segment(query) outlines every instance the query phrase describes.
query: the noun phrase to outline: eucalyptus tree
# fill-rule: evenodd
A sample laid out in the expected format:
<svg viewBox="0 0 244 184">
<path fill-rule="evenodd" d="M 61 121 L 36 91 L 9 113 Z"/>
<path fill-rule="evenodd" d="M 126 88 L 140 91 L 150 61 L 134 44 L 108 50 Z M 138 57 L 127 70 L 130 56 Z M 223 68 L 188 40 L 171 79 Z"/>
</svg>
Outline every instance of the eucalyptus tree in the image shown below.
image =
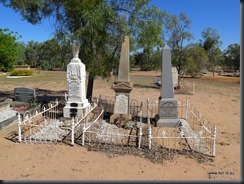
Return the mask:
<svg viewBox="0 0 244 184">
<path fill-rule="evenodd" d="M 35 67 L 35 68 L 39 66 L 40 64 L 40 59 L 42 58 L 39 58 L 44 56 L 41 54 L 40 53 L 41 43 L 39 43 L 35 41 L 31 40 L 33 41 L 30 41 L 26 44 L 25 51 L 26 64 L 30 65 L 31 67 Z"/>
<path fill-rule="evenodd" d="M 206 51 L 208 56 L 209 63 L 211 64 L 213 75 L 214 77 L 215 71 L 215 66 L 220 63 L 222 53 L 219 47 L 222 45 L 222 40 L 221 42 L 220 37 L 216 29 L 209 27 L 208 27 L 201 32 L 202 36 L 201 44 Z"/>
<path fill-rule="evenodd" d="M 208 57 L 206 52 L 202 46 L 200 44 L 196 43 L 195 44 L 191 44 L 187 45 L 185 49 L 186 59 L 186 71 L 190 73 L 192 77 L 195 77 L 200 75 L 201 70 L 205 69 L 208 63 Z"/>
<path fill-rule="evenodd" d="M 15 64 L 20 65 L 24 65 L 26 63 L 26 59 L 25 54 L 26 44 L 23 42 L 17 42 L 18 48 L 18 54 L 16 58 L 15 59 Z"/>
<path fill-rule="evenodd" d="M 44 19 L 49 18 L 54 20 L 53 26 L 54 26 L 58 33 L 64 33 L 64 35 L 69 35 L 71 40 L 76 39 L 81 42 L 80 57 L 87 66 L 87 69 L 89 73 L 87 92 L 87 99 L 92 95 L 93 84 L 96 76 L 106 77 L 110 76 L 110 72 L 116 65 L 116 60 L 118 60 L 118 56 L 122 39 L 125 34 L 131 36 L 131 50 L 135 50 L 141 47 L 145 47 L 148 51 L 155 45 L 152 41 L 157 40 L 157 44 L 161 44 L 162 40 L 160 36 L 158 36 L 161 31 L 161 24 L 162 12 L 155 7 L 148 7 L 149 0 L 91 0 L 62 0 L 48 1 L 36 0 L 32 1 L 28 0 L 17 1 L 11 0 L 0 0 L 5 6 L 12 8 L 21 14 L 23 18 L 33 24 L 38 24 Z M 142 35 L 145 31 L 150 35 Z M 157 17 L 156 21 L 153 20 Z"/>
<path fill-rule="evenodd" d="M 17 39 L 18 39 L 17 34 L 12 31 L 11 31 L 8 29 L 1 29 L 0 27 L 0 70 L 5 71 L 10 71 L 13 69 L 16 59 L 17 58 L 19 53 Z"/>
<path fill-rule="evenodd" d="M 165 24 L 165 33 L 166 41 L 171 48 L 172 50 L 172 65 L 173 65 L 177 68 L 179 75 L 179 79 L 184 74 L 183 72 L 186 66 L 186 58 L 184 54 L 184 50 L 186 45 L 186 42 L 189 42 L 193 37 L 192 33 L 189 32 L 191 21 L 186 15 L 184 12 L 181 12 L 179 16 L 175 15 L 168 14 Z M 179 89 L 180 87 L 180 82 L 178 85 Z"/>
<path fill-rule="evenodd" d="M 227 49 L 223 51 L 224 59 L 224 65 L 230 67 L 228 68 L 232 68 L 235 72 L 240 69 L 240 45 L 236 43 L 234 44 L 232 44 L 228 45 Z"/>
</svg>

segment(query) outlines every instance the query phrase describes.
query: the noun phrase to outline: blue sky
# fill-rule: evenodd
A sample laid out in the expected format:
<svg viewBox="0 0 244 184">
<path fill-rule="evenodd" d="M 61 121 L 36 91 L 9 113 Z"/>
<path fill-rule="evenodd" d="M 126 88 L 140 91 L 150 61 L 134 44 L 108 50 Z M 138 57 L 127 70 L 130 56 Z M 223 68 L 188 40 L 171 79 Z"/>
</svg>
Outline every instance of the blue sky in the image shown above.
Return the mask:
<svg viewBox="0 0 244 184">
<path fill-rule="evenodd" d="M 191 21 L 190 31 L 193 35 L 195 39 L 191 42 L 198 42 L 201 37 L 201 32 L 208 27 L 211 27 L 217 30 L 218 34 L 220 35 L 220 39 L 223 43 L 221 49 L 223 50 L 227 48 L 229 44 L 237 43 L 240 44 L 240 0 L 152 0 L 150 4 L 158 6 L 161 10 L 165 10 L 173 14 L 179 15 L 181 12 L 185 12 L 187 16 Z M 8 28 L 12 31 L 16 32 L 23 37 L 18 40 L 27 43 L 27 42 L 33 40 L 38 42 L 42 42 L 52 38 L 54 30 L 48 20 L 38 25 L 33 25 L 22 19 L 22 18 L 19 14 L 14 12 L 12 9 L 4 7 L 0 3 L 0 28 Z"/>
</svg>

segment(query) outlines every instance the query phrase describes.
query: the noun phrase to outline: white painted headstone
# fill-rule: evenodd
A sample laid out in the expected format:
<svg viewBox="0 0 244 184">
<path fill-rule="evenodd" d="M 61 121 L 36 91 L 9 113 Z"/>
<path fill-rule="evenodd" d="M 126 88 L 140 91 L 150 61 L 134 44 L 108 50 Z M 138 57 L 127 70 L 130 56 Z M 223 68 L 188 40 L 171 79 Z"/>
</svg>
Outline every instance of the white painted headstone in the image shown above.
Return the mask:
<svg viewBox="0 0 244 184">
<path fill-rule="evenodd" d="M 72 113 L 73 115 L 77 113 L 78 116 L 82 114 L 82 110 L 90 105 L 87 99 L 86 98 L 86 71 L 85 66 L 78 57 L 79 49 L 80 45 L 75 42 L 72 43 L 72 48 L 73 58 L 69 64 L 67 66 L 67 72 L 68 90 L 68 94 L 65 98 L 67 99 L 66 105 L 64 108 L 64 117 L 70 118 Z M 71 105 L 75 103 L 75 106 Z"/>
<path fill-rule="evenodd" d="M 114 111 L 115 114 L 127 114 L 128 112 L 128 96 L 127 96 L 123 94 L 120 94 L 116 96 Z"/>
<path fill-rule="evenodd" d="M 174 88 L 178 87 L 178 72 L 176 68 L 177 67 L 172 67 L 172 72 L 173 84 Z"/>
</svg>

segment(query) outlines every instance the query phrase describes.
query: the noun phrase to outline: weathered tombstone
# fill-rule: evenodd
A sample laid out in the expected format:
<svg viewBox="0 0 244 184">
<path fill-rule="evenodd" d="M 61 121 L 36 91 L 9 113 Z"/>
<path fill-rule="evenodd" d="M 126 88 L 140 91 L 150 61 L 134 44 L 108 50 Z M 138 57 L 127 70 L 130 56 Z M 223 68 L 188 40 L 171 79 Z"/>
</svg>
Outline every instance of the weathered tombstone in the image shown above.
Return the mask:
<svg viewBox="0 0 244 184">
<path fill-rule="evenodd" d="M 123 124 L 124 121 L 131 119 L 130 108 L 130 92 L 132 91 L 133 85 L 130 81 L 129 70 L 129 54 L 130 50 L 129 45 L 129 37 L 125 36 L 122 44 L 121 51 L 119 67 L 118 78 L 116 82 L 114 82 L 112 88 L 114 89 L 115 93 L 115 98 L 114 113 L 110 118 L 110 123 L 115 123 L 118 121 L 120 121 L 120 124 Z M 123 119 L 122 123 L 120 120 Z"/>
<path fill-rule="evenodd" d="M 12 99 L 9 98 L 5 99 L 5 101 L 1 102 L 0 103 L 0 130 L 7 125 L 11 123 L 17 119 L 16 112 L 17 111 L 12 110 L 10 106 L 12 102 Z"/>
<path fill-rule="evenodd" d="M 159 127 L 163 126 L 170 127 L 175 127 L 179 125 L 177 99 L 174 98 L 174 89 L 172 75 L 171 53 L 170 49 L 166 44 L 163 49 L 163 59 L 162 68 L 161 91 L 161 95 L 159 98 L 159 102 L 157 126 Z"/>
<path fill-rule="evenodd" d="M 224 75 L 224 70 L 222 69 L 221 68 L 220 75 Z"/>
<path fill-rule="evenodd" d="M 21 88 L 14 88 L 15 97 L 15 101 L 27 102 L 32 101 L 33 103 L 36 99 L 36 93 L 34 89 L 23 87 L 19 87 Z"/>
<path fill-rule="evenodd" d="M 11 103 L 14 101 L 10 98 L 6 98 L 3 102 L 0 102 L 0 110 L 6 110 L 10 109 Z"/>
<path fill-rule="evenodd" d="M 67 66 L 67 72 L 68 90 L 68 94 L 66 98 L 67 99 L 66 104 L 63 110 L 63 114 L 65 118 L 70 118 L 77 115 L 79 116 L 82 115 L 82 111 L 86 108 L 90 106 L 90 104 L 86 98 L 86 90 L 85 86 L 86 76 L 86 70 L 85 66 L 78 57 L 79 52 L 80 44 L 76 42 L 71 43 L 72 48 L 73 58 L 69 64 Z"/>
<path fill-rule="evenodd" d="M 173 84 L 174 88 L 177 88 L 178 86 L 178 81 L 179 79 L 178 78 L 179 74 L 178 76 L 178 72 L 176 68 L 177 67 L 172 67 L 172 72 Z M 155 83 L 156 85 L 161 86 L 161 81 L 157 76 Z"/>
<path fill-rule="evenodd" d="M 179 77 L 178 72 L 176 68 L 177 67 L 172 67 L 172 71 L 173 83 L 174 88 L 177 88 L 178 86 L 178 75 Z"/>
</svg>

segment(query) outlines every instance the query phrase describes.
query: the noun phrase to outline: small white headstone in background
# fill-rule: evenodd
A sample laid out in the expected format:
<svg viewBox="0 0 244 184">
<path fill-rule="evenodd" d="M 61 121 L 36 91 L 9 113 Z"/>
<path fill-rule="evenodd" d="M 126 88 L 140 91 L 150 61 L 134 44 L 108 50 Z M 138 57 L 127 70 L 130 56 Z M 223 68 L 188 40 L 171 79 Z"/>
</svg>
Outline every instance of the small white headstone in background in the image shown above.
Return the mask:
<svg viewBox="0 0 244 184">
<path fill-rule="evenodd" d="M 177 67 L 172 67 L 172 72 L 173 84 L 174 88 L 178 87 L 178 72 L 176 68 Z"/>
</svg>

